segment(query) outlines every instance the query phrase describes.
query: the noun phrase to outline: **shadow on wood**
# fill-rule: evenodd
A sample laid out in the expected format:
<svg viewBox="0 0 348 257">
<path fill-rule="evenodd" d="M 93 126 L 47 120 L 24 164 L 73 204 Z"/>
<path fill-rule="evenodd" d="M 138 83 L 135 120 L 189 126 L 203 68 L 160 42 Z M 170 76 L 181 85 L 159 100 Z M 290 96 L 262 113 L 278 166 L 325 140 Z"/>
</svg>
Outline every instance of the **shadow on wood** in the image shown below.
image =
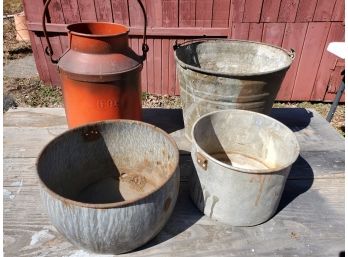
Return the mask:
<svg viewBox="0 0 348 257">
<path fill-rule="evenodd" d="M 172 133 L 173 132 L 184 128 L 184 124 L 183 120 L 182 109 L 173 109 L 151 108 L 146 108 L 148 109 L 143 109 L 143 121 L 149 123 L 158 127 L 164 130 L 168 133 Z"/>
<path fill-rule="evenodd" d="M 189 189 L 186 182 L 181 182 L 178 198 L 173 212 L 169 220 L 165 226 L 157 236 L 148 243 L 139 248 L 134 251 L 135 252 L 141 251 L 145 249 L 154 247 L 167 241 L 175 237 L 180 236 L 181 233 L 185 231 L 191 227 L 202 218 L 204 214 L 199 211 L 196 207 L 191 200 L 189 196 Z"/>
<path fill-rule="evenodd" d="M 293 165 L 286 183 L 282 197 L 275 215 L 281 211 L 295 199 L 300 195 L 304 193 L 310 189 L 313 183 L 314 179 L 314 175 L 313 171 L 311 167 L 305 159 L 300 155 L 296 161 Z M 301 167 L 301 178 L 298 179 L 294 174 L 298 174 L 298 167 Z M 296 181 L 296 183 L 293 182 Z"/>
<path fill-rule="evenodd" d="M 303 108 L 273 108 L 270 116 L 276 119 L 284 124 L 290 128 L 293 132 L 297 132 L 308 127 L 313 117 L 313 113 L 310 111 Z"/>
</svg>

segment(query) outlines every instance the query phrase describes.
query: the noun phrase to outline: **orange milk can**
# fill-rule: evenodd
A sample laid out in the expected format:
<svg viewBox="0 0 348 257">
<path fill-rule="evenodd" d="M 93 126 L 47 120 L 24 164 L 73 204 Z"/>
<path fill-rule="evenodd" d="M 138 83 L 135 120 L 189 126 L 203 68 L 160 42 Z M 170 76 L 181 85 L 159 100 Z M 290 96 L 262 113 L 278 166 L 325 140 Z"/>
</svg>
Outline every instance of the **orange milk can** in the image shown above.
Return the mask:
<svg viewBox="0 0 348 257">
<path fill-rule="evenodd" d="M 46 54 L 50 56 L 52 62 L 57 64 L 60 76 L 63 94 L 65 111 L 69 128 L 76 127 L 85 124 L 102 120 L 115 119 L 124 119 L 141 120 L 142 116 L 141 99 L 141 87 L 140 80 L 141 72 L 148 48 L 146 41 L 146 17 L 145 10 L 140 0 L 138 0 L 143 12 L 145 22 L 142 48 L 143 52 L 142 56 L 137 55 L 128 45 L 128 38 L 129 28 L 120 24 L 101 22 L 84 22 L 67 25 L 69 41 L 69 47 L 58 60 L 53 59 L 53 51 L 46 31 L 45 14 L 50 0 L 46 2 L 43 17 L 43 23 L 44 33 L 48 43 L 46 50 Z"/>
</svg>

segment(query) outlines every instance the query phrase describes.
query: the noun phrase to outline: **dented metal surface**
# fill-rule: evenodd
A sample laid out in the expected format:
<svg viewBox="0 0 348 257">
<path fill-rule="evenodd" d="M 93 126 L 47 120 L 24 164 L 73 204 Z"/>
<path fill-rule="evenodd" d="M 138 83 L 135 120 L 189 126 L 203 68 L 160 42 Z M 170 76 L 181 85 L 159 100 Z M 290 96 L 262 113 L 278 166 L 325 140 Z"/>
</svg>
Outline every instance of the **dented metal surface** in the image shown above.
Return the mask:
<svg viewBox="0 0 348 257">
<path fill-rule="evenodd" d="M 225 110 L 211 113 L 203 116 L 194 124 L 192 135 L 193 141 L 191 154 L 196 169 L 191 178 L 191 197 L 198 208 L 208 216 L 219 221 L 236 226 L 252 226 L 265 222 L 275 214 L 291 167 L 299 155 L 299 145 L 293 132 L 283 124 L 265 115 L 254 112 L 242 110 Z M 205 160 L 205 168 L 199 161 Z"/>
<path fill-rule="evenodd" d="M 179 189 L 179 153 L 175 142 L 165 132 L 154 126 L 141 122 L 126 120 L 101 122 L 67 131 L 50 142 L 41 153 L 38 160 L 37 167 L 42 199 L 51 221 L 58 231 L 65 236 L 68 241 L 82 248 L 98 253 L 118 254 L 130 251 L 146 243 L 158 233 L 166 223 L 172 212 L 176 201 Z"/>
<path fill-rule="evenodd" d="M 191 131 L 193 123 L 200 117 L 205 114 L 214 111 L 224 109 L 244 109 L 262 113 L 269 114 L 276 96 L 286 72 L 291 64 L 294 54 L 283 49 L 262 43 L 234 40 L 199 40 L 177 46 L 175 52 L 175 56 L 177 64 L 177 72 L 180 86 L 180 90 L 185 127 L 185 134 L 187 138 L 191 139 Z"/>
</svg>

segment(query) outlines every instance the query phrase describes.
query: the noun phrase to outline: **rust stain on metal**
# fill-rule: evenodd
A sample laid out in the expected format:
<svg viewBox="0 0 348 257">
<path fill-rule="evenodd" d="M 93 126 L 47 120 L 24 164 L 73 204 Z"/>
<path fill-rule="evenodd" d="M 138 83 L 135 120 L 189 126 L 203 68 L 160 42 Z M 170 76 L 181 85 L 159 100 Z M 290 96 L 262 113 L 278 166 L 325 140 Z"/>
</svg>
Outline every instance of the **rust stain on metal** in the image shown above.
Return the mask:
<svg viewBox="0 0 348 257">
<path fill-rule="evenodd" d="M 125 173 L 120 176 L 120 181 L 127 182 L 130 186 L 132 188 L 138 191 L 143 191 L 145 186 L 147 182 L 147 180 L 145 177 L 138 174 L 132 173 Z"/>
<path fill-rule="evenodd" d="M 172 201 L 170 197 L 168 197 L 165 202 L 164 205 L 163 210 L 166 212 L 169 208 L 171 204 Z"/>
</svg>

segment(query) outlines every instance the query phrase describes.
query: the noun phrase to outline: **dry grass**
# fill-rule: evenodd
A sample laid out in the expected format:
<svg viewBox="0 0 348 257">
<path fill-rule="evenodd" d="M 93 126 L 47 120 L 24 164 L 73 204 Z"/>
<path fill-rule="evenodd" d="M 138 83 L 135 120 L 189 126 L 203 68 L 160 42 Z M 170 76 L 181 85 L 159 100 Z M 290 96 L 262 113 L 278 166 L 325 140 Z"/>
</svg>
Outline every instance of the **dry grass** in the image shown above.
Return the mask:
<svg viewBox="0 0 348 257">
<path fill-rule="evenodd" d="M 6 64 L 9 60 L 14 59 L 21 58 L 28 54 L 32 52 L 30 43 L 24 42 L 25 41 L 20 41 L 20 42 L 16 40 L 16 30 L 15 28 L 13 19 L 4 19 L 3 26 L 4 31 L 3 36 L 3 63 Z"/>
<path fill-rule="evenodd" d="M 36 77 L 23 79 L 16 78 L 12 78 L 4 77 L 3 83 L 4 89 L 4 96 L 14 99 L 16 105 L 22 107 L 63 107 L 62 94 L 60 88 L 54 88 L 43 84 L 43 83 L 40 79 Z"/>
<path fill-rule="evenodd" d="M 3 5 L 3 14 L 6 15 L 18 13 L 22 11 L 23 11 L 22 3 L 21 0 L 4 0 Z"/>
</svg>

